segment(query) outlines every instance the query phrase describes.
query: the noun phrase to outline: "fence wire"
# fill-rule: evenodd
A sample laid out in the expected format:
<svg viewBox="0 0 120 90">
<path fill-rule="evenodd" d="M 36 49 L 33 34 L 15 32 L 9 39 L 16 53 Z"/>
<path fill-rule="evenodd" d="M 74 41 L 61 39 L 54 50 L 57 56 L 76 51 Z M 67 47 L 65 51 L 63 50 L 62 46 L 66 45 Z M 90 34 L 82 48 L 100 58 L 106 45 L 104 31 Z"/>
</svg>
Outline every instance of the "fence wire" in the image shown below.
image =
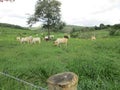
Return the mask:
<svg viewBox="0 0 120 90">
<path fill-rule="evenodd" d="M 43 88 L 39 86 L 37 86 L 31 83 L 25 81 L 21 79 L 15 77 L 6 73 L 2 72 L 0 72 L 0 74 L 9 78 L 13 79 L 17 81 L 25 84 L 31 86 L 31 89 L 29 90 L 35 90 L 35 89 L 40 90 L 48 90 L 45 88 Z M 33 89 L 33 88 L 34 88 L 34 89 Z"/>
</svg>

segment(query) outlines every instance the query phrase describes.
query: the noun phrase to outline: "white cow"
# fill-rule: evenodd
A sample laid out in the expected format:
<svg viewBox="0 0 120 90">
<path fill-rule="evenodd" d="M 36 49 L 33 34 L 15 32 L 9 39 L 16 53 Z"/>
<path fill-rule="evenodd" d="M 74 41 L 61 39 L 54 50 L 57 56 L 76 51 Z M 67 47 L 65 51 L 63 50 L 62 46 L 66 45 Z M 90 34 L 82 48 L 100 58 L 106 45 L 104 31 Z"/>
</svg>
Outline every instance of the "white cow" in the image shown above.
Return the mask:
<svg viewBox="0 0 120 90">
<path fill-rule="evenodd" d="M 54 40 L 54 45 L 59 46 L 61 46 L 61 44 L 65 44 L 67 47 L 68 39 L 66 38 L 58 38 L 55 42 Z"/>
<path fill-rule="evenodd" d="M 21 43 L 31 43 L 33 38 L 34 37 L 30 36 L 28 37 L 22 37 L 20 40 Z"/>
<path fill-rule="evenodd" d="M 33 38 L 31 43 L 35 44 L 36 43 L 40 43 L 41 41 L 40 37 L 37 37 Z"/>
<path fill-rule="evenodd" d="M 45 36 L 44 38 L 47 42 L 49 40 L 48 36 Z M 51 35 L 49 36 L 51 40 L 52 39 L 54 38 L 54 35 Z"/>
<path fill-rule="evenodd" d="M 20 37 L 16 37 L 16 39 L 18 42 L 21 38 Z"/>
<path fill-rule="evenodd" d="M 97 37 L 93 36 L 92 35 L 91 40 L 96 40 L 96 38 Z"/>
</svg>

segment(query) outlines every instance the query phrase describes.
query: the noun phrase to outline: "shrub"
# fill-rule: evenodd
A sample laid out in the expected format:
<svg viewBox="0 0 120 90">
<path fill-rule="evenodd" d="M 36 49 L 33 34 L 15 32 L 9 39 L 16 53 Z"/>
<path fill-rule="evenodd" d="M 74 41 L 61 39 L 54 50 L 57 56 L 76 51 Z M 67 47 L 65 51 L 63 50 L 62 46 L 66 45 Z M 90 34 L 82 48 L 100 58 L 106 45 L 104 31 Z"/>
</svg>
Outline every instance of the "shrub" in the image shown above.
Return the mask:
<svg viewBox="0 0 120 90">
<path fill-rule="evenodd" d="M 109 35 L 114 36 L 119 36 L 120 34 L 120 29 L 110 29 Z"/>
<path fill-rule="evenodd" d="M 74 38 L 77 38 L 79 36 L 79 32 L 73 32 L 69 34 L 71 35 L 70 36 Z"/>
</svg>

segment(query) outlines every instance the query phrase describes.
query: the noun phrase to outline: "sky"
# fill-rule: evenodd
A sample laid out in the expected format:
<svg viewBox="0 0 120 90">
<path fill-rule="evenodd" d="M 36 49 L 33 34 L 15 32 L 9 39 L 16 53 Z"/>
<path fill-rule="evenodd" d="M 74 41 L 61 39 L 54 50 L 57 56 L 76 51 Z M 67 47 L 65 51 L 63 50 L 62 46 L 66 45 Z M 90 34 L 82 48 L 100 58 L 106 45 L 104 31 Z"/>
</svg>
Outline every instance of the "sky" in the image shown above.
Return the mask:
<svg viewBox="0 0 120 90">
<path fill-rule="evenodd" d="M 61 2 L 61 17 L 62 21 L 64 21 L 67 25 L 71 25 L 88 26 L 98 26 L 102 23 L 106 25 L 112 25 L 120 23 L 120 0 L 57 0 Z M 28 25 L 26 21 L 28 20 L 27 18 L 34 13 L 35 7 L 35 3 L 36 5 L 37 0 L 15 0 L 15 2 L 9 2 L 3 1 L 5 2 L 0 2 L 0 23 L 8 23 L 22 26 L 27 27 Z M 33 26 L 37 26 L 41 24 L 42 23 L 37 23 L 37 24 Z"/>
</svg>

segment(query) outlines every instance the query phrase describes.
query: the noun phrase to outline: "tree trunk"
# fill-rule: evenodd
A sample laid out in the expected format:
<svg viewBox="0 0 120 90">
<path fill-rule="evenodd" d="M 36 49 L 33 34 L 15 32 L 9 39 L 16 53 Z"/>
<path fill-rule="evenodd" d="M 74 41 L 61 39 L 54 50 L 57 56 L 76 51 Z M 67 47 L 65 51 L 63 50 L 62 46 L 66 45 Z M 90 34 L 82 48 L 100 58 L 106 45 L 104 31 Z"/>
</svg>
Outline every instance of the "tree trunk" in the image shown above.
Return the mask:
<svg viewBox="0 0 120 90">
<path fill-rule="evenodd" d="M 71 72 L 63 72 L 65 73 L 60 73 L 52 76 L 48 78 L 47 82 L 48 84 L 48 90 L 77 90 L 78 81 L 78 77 L 75 73 Z"/>
<path fill-rule="evenodd" d="M 48 17 L 48 40 L 50 40 L 50 21 Z"/>
<path fill-rule="evenodd" d="M 50 29 L 48 24 L 48 40 L 50 40 Z"/>
</svg>

